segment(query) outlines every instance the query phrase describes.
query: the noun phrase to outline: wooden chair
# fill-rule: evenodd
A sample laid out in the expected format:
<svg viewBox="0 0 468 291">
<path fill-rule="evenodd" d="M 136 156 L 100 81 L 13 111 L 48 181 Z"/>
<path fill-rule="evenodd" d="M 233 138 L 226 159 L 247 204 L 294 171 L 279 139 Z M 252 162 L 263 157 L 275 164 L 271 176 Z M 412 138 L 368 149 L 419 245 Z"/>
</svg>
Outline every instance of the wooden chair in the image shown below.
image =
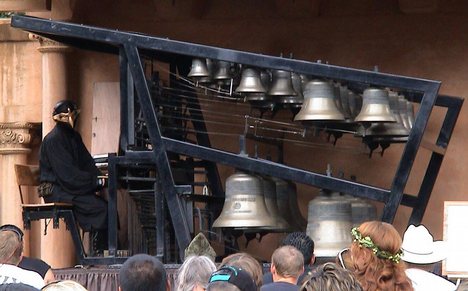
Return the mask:
<svg viewBox="0 0 468 291">
<path fill-rule="evenodd" d="M 75 248 L 81 260 L 85 257 L 85 254 L 82 242 L 74 216 L 73 211 L 73 205 L 69 203 L 54 202 L 52 203 L 25 204 L 25 201 L 22 188 L 27 186 L 32 187 L 36 187 L 40 185 L 39 176 L 39 165 L 27 165 L 15 164 L 15 172 L 21 200 L 22 214 L 24 226 L 25 229 L 30 229 L 31 225 L 31 221 L 46 219 L 45 233 L 48 226 L 47 219 L 52 219 L 53 223 L 53 228 L 59 228 L 59 222 L 60 218 L 64 219 L 67 228 L 71 233 Z"/>
</svg>

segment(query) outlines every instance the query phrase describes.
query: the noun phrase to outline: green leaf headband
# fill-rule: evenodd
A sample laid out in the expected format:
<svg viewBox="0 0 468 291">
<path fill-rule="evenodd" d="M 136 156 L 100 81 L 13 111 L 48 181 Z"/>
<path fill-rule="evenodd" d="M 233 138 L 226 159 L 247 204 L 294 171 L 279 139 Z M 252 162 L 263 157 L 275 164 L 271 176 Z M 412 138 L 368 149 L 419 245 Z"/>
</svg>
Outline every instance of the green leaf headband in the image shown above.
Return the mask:
<svg viewBox="0 0 468 291">
<path fill-rule="evenodd" d="M 369 236 L 365 236 L 364 238 L 356 226 L 352 228 L 351 233 L 354 237 L 354 242 L 358 242 L 361 247 L 364 247 L 372 250 L 372 251 L 377 257 L 390 260 L 395 263 L 399 263 L 403 253 L 401 249 L 395 254 L 393 254 L 389 252 L 381 250 L 380 249 L 372 240 Z"/>
</svg>

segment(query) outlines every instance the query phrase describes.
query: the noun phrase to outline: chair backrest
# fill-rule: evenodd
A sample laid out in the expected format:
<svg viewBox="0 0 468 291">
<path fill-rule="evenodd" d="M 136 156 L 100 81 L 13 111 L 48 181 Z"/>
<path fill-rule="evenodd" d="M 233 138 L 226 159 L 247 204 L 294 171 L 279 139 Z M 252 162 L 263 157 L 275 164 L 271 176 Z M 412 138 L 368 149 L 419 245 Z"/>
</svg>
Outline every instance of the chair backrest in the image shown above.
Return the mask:
<svg viewBox="0 0 468 291">
<path fill-rule="evenodd" d="M 16 178 L 19 189 L 21 201 L 22 205 L 24 202 L 22 190 L 22 186 L 37 186 L 40 184 L 39 175 L 39 166 L 37 165 L 27 165 L 15 164 L 15 168 Z"/>
</svg>

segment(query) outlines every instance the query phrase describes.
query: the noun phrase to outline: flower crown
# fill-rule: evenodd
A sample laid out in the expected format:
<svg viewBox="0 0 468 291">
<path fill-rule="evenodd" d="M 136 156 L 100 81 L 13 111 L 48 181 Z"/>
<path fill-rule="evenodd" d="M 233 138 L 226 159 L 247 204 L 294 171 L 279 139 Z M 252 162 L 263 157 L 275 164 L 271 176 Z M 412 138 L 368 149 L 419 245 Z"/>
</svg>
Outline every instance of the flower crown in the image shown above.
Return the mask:
<svg viewBox="0 0 468 291">
<path fill-rule="evenodd" d="M 372 251 L 377 257 L 390 260 L 395 263 L 399 263 L 403 253 L 401 249 L 395 254 L 393 254 L 389 252 L 381 250 L 372 240 L 369 236 L 365 236 L 364 238 L 356 226 L 352 228 L 351 233 L 354 237 L 354 242 L 355 242 L 359 243 L 360 247 L 363 247 L 371 249 Z"/>
</svg>

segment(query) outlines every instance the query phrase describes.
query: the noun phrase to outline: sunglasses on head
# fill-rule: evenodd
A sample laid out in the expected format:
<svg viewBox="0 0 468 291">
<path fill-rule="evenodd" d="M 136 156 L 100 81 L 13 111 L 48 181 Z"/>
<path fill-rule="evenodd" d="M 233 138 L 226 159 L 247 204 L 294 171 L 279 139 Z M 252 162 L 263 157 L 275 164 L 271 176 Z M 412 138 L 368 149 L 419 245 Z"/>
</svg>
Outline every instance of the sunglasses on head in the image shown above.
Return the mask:
<svg viewBox="0 0 468 291">
<path fill-rule="evenodd" d="M 13 225 L 5 225 L 0 227 L 0 231 L 11 231 L 15 233 L 20 241 L 21 241 L 22 243 L 24 234 L 23 233 L 20 229 Z"/>
</svg>

